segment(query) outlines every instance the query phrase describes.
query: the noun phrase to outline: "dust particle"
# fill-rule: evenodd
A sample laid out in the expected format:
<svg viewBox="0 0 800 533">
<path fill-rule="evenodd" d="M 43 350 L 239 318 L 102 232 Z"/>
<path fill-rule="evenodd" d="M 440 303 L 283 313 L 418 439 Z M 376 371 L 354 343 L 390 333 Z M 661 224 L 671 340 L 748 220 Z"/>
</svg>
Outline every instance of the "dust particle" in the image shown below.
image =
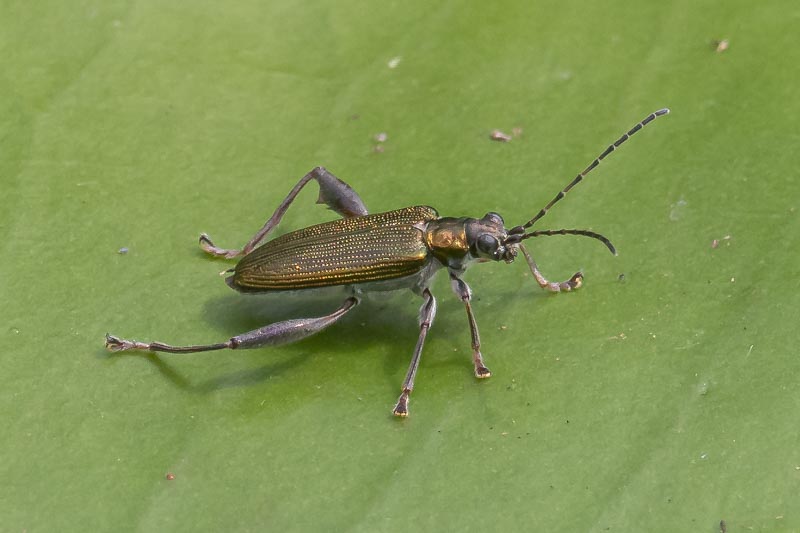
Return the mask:
<svg viewBox="0 0 800 533">
<path fill-rule="evenodd" d="M 499 130 L 496 129 L 491 132 L 490 137 L 491 140 L 502 142 L 509 142 L 513 139 L 511 136 Z"/>
</svg>

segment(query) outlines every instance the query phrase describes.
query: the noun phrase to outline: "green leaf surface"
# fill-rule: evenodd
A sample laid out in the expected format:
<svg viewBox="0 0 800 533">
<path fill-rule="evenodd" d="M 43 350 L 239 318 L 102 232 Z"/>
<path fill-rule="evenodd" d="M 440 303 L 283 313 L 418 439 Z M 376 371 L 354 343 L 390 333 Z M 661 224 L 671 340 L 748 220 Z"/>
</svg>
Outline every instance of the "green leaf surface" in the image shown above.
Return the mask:
<svg viewBox="0 0 800 533">
<path fill-rule="evenodd" d="M 759 2 L 410 2 L 379 4 L 299 2 L 6 2 L 0 5 L 0 234 L 2 238 L 0 330 L 0 531 L 720 531 L 800 531 L 800 371 L 798 318 L 798 86 L 797 3 L 786 0 Z M 575 294 L 546 294 L 535 285 L 523 262 L 475 265 L 467 274 L 491 380 L 474 379 L 464 309 L 442 275 L 432 285 L 440 310 L 426 345 L 407 421 L 390 415 L 416 341 L 419 298 L 408 291 L 370 298 L 334 327 L 309 340 L 280 348 L 187 355 L 109 355 L 103 348 L 103 334 L 177 343 L 216 342 L 276 320 L 319 315 L 339 305 L 336 297 L 272 295 L 247 297 L 231 292 L 216 274 L 230 265 L 204 256 L 195 241 L 206 230 L 223 246 L 240 246 L 256 231 L 301 176 L 321 164 L 354 187 L 373 212 L 429 203 L 446 216 L 479 216 L 497 210 L 511 226 L 528 220 L 605 146 L 647 114 L 665 105 L 673 109 L 611 156 L 536 226 L 543 228 L 586 228 L 608 235 L 621 253 L 614 258 L 597 242 L 577 237 L 537 238 L 530 246 L 545 275 L 560 281 L 581 268 L 586 285 Z M 308 187 L 284 218 L 280 233 L 333 218 Z M 492 130 L 522 130 L 509 144 L 490 140 Z"/>
</svg>

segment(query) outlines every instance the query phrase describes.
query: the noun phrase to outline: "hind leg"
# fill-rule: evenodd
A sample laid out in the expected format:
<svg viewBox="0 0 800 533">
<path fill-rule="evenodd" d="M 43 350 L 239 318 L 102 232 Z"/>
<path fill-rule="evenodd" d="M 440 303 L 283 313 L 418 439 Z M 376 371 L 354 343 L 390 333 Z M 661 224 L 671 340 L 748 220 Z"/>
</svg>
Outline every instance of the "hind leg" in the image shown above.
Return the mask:
<svg viewBox="0 0 800 533">
<path fill-rule="evenodd" d="M 322 167 L 316 167 L 302 178 L 294 187 L 265 224 L 241 249 L 224 249 L 216 246 L 207 234 L 203 233 L 199 239 L 200 245 L 203 250 L 212 255 L 228 258 L 234 258 L 241 255 L 246 255 L 260 243 L 280 221 L 290 205 L 304 186 L 311 180 L 316 180 L 320 187 L 320 191 L 317 203 L 326 205 L 345 218 L 365 215 L 369 212 L 360 197 L 349 185 L 332 174 Z"/>
<path fill-rule="evenodd" d="M 158 342 L 141 342 L 133 340 L 126 340 L 112 335 L 106 334 L 106 348 L 113 352 L 129 350 L 156 352 L 183 353 L 192 353 L 225 349 L 248 349 L 292 343 L 313 335 L 332 325 L 359 303 L 358 297 L 350 297 L 335 311 L 322 317 L 288 320 L 274 323 L 255 330 L 232 337 L 225 342 L 201 345 L 175 346 Z"/>
</svg>

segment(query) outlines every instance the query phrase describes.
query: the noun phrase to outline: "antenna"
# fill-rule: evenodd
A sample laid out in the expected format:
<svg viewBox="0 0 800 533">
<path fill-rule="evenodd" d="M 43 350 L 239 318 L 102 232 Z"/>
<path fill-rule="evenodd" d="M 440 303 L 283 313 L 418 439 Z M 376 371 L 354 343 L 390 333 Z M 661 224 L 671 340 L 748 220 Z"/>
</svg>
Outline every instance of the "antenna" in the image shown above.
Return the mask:
<svg viewBox="0 0 800 533">
<path fill-rule="evenodd" d="M 602 160 L 619 147 L 626 141 L 645 126 L 658 117 L 669 113 L 670 109 L 664 108 L 652 113 L 620 137 L 617 141 L 610 145 L 582 172 L 578 175 L 529 221 L 523 225 L 510 229 L 509 234 L 511 235 L 524 233 L 524 230 L 530 227 L 542 217 L 575 186 L 587 176 L 593 169 L 599 165 Z M 544 233 L 538 233 L 538 235 L 544 235 Z M 531 236 L 537 236 L 533 234 L 528 234 Z"/>
</svg>

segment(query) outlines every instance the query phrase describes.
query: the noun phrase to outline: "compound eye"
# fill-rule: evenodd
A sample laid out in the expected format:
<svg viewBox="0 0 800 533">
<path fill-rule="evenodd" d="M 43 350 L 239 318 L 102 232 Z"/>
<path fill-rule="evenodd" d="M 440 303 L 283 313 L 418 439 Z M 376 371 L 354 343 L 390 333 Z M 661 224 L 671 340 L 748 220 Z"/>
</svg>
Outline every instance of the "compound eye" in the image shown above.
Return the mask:
<svg viewBox="0 0 800 533">
<path fill-rule="evenodd" d="M 491 222 L 495 224 L 500 227 L 503 227 L 504 221 L 502 217 L 498 213 L 492 212 L 488 212 L 483 218 L 484 221 Z"/>
<path fill-rule="evenodd" d="M 481 252 L 488 255 L 494 255 L 499 247 L 499 243 L 497 239 L 493 236 L 489 234 L 483 234 L 478 237 L 477 244 L 477 249 Z"/>
</svg>

